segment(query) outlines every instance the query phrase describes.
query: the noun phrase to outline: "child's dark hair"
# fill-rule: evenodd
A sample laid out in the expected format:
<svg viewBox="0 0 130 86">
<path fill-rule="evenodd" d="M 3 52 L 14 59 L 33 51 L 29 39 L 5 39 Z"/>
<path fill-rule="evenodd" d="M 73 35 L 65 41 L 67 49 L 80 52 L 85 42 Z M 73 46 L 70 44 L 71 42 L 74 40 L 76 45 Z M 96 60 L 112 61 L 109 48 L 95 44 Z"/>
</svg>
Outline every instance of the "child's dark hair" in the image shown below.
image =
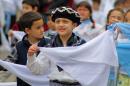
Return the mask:
<svg viewBox="0 0 130 86">
<path fill-rule="evenodd" d="M 22 3 L 23 4 L 27 4 L 31 6 L 33 7 L 31 8 L 37 7 L 39 9 L 40 4 L 39 6 L 39 0 L 23 0 Z"/>
<path fill-rule="evenodd" d="M 80 2 L 80 3 L 76 5 L 76 8 L 83 6 L 89 10 L 90 14 L 90 19 L 92 23 L 93 23 L 92 28 L 95 28 L 95 23 L 92 17 L 92 8 L 90 4 L 86 1 L 84 1 Z"/>
<path fill-rule="evenodd" d="M 115 7 L 119 5 L 120 4 L 124 4 L 126 0 L 117 0 L 116 2 L 115 0 L 114 7 Z"/>
<path fill-rule="evenodd" d="M 41 15 L 39 13 L 35 12 L 28 12 L 26 13 L 20 17 L 19 22 L 18 20 L 18 24 L 21 30 L 24 31 L 25 31 L 25 28 L 31 28 L 31 27 L 33 23 L 33 22 L 38 20 L 43 19 Z"/>
</svg>

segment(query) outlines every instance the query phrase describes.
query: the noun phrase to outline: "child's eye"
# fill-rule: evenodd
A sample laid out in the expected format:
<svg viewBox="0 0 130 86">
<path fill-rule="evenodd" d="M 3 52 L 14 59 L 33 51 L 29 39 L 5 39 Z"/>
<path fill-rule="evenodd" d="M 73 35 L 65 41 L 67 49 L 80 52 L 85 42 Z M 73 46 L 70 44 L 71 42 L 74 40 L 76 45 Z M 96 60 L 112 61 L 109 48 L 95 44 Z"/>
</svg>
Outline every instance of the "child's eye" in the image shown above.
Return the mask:
<svg viewBox="0 0 130 86">
<path fill-rule="evenodd" d="M 43 26 L 38 26 L 35 28 L 39 29 L 43 28 Z"/>
<path fill-rule="evenodd" d="M 55 23 L 59 23 L 61 21 L 55 21 Z"/>
<path fill-rule="evenodd" d="M 67 23 L 69 22 L 65 20 L 62 22 Z"/>
</svg>

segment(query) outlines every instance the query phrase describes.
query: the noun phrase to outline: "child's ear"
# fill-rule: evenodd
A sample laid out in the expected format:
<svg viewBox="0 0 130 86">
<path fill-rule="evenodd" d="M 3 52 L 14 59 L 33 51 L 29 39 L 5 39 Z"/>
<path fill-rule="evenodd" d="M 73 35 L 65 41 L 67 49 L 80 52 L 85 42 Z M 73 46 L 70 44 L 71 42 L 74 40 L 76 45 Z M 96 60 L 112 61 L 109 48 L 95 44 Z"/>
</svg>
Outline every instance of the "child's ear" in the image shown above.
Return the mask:
<svg viewBox="0 0 130 86">
<path fill-rule="evenodd" d="M 35 6 L 34 8 L 34 12 L 38 12 L 38 7 Z"/>
<path fill-rule="evenodd" d="M 30 30 L 29 28 L 25 28 L 25 33 L 28 34 L 29 34 Z"/>
<path fill-rule="evenodd" d="M 76 23 L 74 23 L 74 27 L 77 27 L 78 24 Z"/>
</svg>

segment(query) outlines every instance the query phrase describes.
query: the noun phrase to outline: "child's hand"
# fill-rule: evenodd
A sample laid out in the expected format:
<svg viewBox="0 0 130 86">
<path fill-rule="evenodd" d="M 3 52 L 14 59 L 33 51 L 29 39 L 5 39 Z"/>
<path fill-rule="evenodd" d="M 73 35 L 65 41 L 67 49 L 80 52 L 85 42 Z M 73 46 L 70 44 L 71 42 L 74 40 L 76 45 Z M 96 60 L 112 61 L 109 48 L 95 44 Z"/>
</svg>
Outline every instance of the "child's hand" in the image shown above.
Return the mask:
<svg viewBox="0 0 130 86">
<path fill-rule="evenodd" d="M 13 30 L 9 30 L 8 35 L 9 37 L 13 37 Z"/>
<path fill-rule="evenodd" d="M 35 54 L 33 53 L 36 53 L 38 50 L 39 52 L 39 49 L 37 45 L 34 44 L 31 46 L 30 47 L 28 50 L 28 56 L 31 57 Z"/>
</svg>

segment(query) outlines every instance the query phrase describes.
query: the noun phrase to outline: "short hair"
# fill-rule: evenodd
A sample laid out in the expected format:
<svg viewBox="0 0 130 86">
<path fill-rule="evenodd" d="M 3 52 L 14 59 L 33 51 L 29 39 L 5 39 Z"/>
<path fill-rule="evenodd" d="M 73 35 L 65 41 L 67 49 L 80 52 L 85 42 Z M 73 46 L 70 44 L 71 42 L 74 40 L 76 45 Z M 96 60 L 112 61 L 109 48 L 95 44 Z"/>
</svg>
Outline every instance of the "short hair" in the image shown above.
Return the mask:
<svg viewBox="0 0 130 86">
<path fill-rule="evenodd" d="M 38 7 L 38 9 L 40 5 L 39 4 L 39 0 L 23 0 L 22 3 L 23 4 L 27 4 L 31 6 L 33 7 L 31 8 Z"/>
<path fill-rule="evenodd" d="M 33 23 L 33 22 L 38 20 L 43 19 L 41 15 L 42 14 L 40 14 L 36 12 L 28 12 L 26 13 L 20 17 L 20 20 L 19 18 L 18 24 L 20 28 L 20 30 L 25 31 L 25 28 L 31 28 L 31 27 Z"/>
</svg>

